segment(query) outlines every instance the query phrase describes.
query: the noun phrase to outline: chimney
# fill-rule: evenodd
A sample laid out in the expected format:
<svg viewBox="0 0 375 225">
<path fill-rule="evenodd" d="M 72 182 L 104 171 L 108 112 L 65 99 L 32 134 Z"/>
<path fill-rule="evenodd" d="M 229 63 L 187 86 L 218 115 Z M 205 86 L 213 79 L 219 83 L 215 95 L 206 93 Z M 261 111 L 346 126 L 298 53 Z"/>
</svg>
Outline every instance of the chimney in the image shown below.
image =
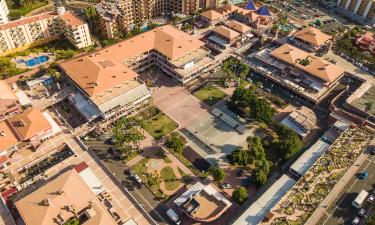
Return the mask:
<svg viewBox="0 0 375 225">
<path fill-rule="evenodd" d="M 4 137 L 5 136 L 6 136 L 3 130 L 0 130 L 0 136 Z"/>
</svg>

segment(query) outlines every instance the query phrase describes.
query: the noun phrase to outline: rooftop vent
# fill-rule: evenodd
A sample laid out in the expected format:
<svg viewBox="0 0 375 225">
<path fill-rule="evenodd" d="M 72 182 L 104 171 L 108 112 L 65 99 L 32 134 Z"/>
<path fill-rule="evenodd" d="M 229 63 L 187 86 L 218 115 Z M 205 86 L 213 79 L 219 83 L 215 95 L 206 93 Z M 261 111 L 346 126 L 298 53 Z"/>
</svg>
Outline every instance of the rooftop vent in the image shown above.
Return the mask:
<svg viewBox="0 0 375 225">
<path fill-rule="evenodd" d="M 4 131 L 2 130 L 0 130 L 0 136 L 4 137 L 5 136 L 6 136 Z"/>
</svg>

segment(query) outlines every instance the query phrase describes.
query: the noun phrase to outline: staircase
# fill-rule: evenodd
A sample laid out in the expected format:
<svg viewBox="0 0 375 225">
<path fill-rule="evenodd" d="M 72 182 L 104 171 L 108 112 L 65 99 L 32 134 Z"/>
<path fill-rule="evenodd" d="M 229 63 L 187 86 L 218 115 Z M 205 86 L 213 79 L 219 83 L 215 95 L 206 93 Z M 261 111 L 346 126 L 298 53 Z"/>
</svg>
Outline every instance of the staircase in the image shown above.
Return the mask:
<svg viewBox="0 0 375 225">
<path fill-rule="evenodd" d="M 181 131 L 181 133 L 185 135 L 186 137 L 192 141 L 207 153 L 210 155 L 216 154 L 219 152 L 216 150 L 211 146 L 196 135 L 192 132 L 186 128 L 182 128 Z"/>
</svg>

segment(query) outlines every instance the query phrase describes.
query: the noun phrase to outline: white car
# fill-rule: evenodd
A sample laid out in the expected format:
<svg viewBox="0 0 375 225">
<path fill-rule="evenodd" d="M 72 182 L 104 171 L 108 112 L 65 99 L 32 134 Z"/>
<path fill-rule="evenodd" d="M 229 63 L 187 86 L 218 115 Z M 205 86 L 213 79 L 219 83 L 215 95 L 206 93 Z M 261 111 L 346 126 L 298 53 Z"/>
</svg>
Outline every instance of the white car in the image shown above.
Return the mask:
<svg viewBox="0 0 375 225">
<path fill-rule="evenodd" d="M 365 209 L 360 209 L 358 213 L 359 216 L 362 217 L 365 215 L 366 211 Z"/>
<path fill-rule="evenodd" d="M 135 175 L 133 176 L 136 181 L 141 184 L 142 182 L 142 181 L 138 175 Z"/>
<path fill-rule="evenodd" d="M 358 217 L 356 217 L 352 220 L 352 224 L 355 225 L 359 224 L 360 220 Z"/>
<path fill-rule="evenodd" d="M 367 200 L 369 203 L 373 202 L 374 200 L 374 196 L 372 195 L 370 195 Z"/>
</svg>

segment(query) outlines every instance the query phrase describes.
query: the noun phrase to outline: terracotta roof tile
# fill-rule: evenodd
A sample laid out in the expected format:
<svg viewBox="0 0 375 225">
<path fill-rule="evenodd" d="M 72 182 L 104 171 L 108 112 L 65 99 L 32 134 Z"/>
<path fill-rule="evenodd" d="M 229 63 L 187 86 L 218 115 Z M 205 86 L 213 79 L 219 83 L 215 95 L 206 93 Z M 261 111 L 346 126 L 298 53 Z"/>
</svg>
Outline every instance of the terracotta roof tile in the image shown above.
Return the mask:
<svg viewBox="0 0 375 225">
<path fill-rule="evenodd" d="M 97 198 L 87 185 L 74 169 L 72 169 L 64 173 L 40 187 L 31 193 L 16 201 L 15 204 L 22 218 L 26 225 L 49 225 L 54 224 L 62 218 L 64 222 L 73 217 L 74 215 L 71 210 L 78 212 L 85 210 L 91 206 L 92 211 L 91 218 L 89 217 L 85 224 L 98 225 L 113 225 L 117 224 L 112 218 L 105 207 Z"/>
<path fill-rule="evenodd" d="M 310 43 L 315 45 L 319 46 L 323 44 L 327 41 L 331 39 L 332 37 L 322 32 L 318 29 L 309 26 L 301 30 L 294 33 L 293 36 Z"/>
<path fill-rule="evenodd" d="M 139 75 L 124 64 L 124 60 L 132 58 L 152 50 L 156 50 L 169 59 L 174 60 L 187 54 L 203 46 L 203 42 L 177 29 L 170 25 L 166 25 L 141 34 L 134 37 L 85 56 L 79 57 L 59 64 L 69 77 L 73 80 L 90 96 L 94 96 L 110 89 L 117 85 L 125 83 L 130 79 L 134 79 Z"/>
<path fill-rule="evenodd" d="M 19 114 L 8 119 L 7 122 L 18 138 L 18 139 L 23 140 L 27 140 L 36 135 L 40 133 L 48 130 L 52 128 L 51 124 L 48 121 L 43 115 L 39 109 L 29 109 L 20 114 Z"/>
<path fill-rule="evenodd" d="M 319 57 L 317 57 L 302 50 L 288 44 L 284 44 L 284 45 L 278 48 L 271 52 L 271 55 L 306 72 L 327 82 L 332 82 L 342 75 L 345 71 L 339 67 Z M 301 65 L 298 61 L 307 58 L 308 58 L 311 62 L 306 66 Z"/>
</svg>

